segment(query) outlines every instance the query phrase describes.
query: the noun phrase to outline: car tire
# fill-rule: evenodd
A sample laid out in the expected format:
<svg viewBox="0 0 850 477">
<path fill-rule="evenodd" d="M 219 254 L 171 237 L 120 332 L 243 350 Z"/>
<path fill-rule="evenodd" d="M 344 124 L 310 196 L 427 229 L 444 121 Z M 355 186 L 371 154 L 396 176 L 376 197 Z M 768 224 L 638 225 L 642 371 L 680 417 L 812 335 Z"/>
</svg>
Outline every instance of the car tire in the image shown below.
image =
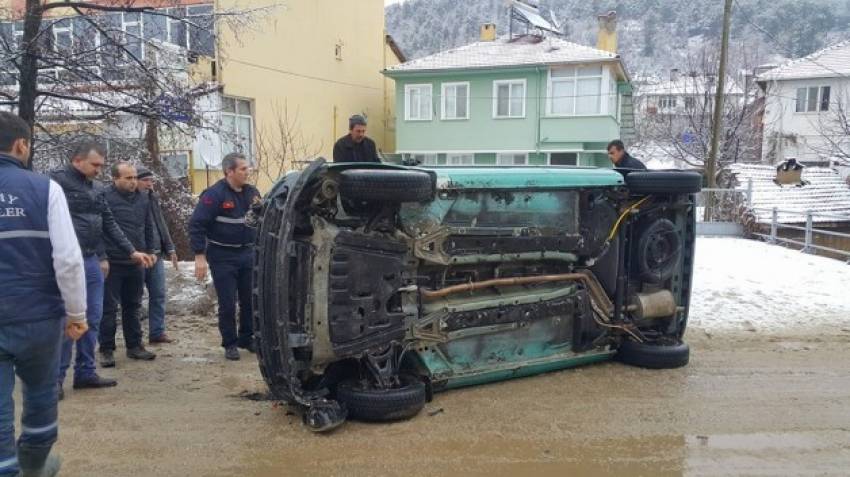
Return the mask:
<svg viewBox="0 0 850 477">
<path fill-rule="evenodd" d="M 340 192 L 343 198 L 354 201 L 381 202 L 418 202 L 432 200 L 435 194 L 435 184 L 432 175 L 424 171 L 406 170 L 350 169 L 342 172 L 340 176 Z"/>
<path fill-rule="evenodd" d="M 652 369 L 671 369 L 683 367 L 689 363 L 689 346 L 685 343 L 680 341 L 664 344 L 639 343 L 635 341 L 626 340 L 621 345 L 617 352 L 616 359 L 625 364 L 640 367 Z"/>
<path fill-rule="evenodd" d="M 634 172 L 628 173 L 625 177 L 625 182 L 631 193 L 638 195 L 665 195 L 692 194 L 700 192 L 703 178 L 700 173 L 692 171 L 644 171 Z"/>
<path fill-rule="evenodd" d="M 398 388 L 384 389 L 365 388 L 360 381 L 351 380 L 340 383 L 337 387 L 337 400 L 346 406 L 349 418 L 373 422 L 380 422 L 402 420 L 411 418 L 418 414 L 424 406 L 426 401 L 426 385 L 421 379 L 408 375 L 401 375 L 400 378 L 402 386 Z"/>
</svg>

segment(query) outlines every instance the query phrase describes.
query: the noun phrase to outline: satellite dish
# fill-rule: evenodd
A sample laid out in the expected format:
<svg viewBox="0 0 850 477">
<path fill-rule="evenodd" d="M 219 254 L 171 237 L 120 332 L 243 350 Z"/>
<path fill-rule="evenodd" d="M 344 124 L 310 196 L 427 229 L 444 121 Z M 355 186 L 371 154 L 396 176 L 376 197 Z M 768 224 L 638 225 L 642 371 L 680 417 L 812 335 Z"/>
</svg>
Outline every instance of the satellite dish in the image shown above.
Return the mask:
<svg viewBox="0 0 850 477">
<path fill-rule="evenodd" d="M 561 33 L 559 28 L 551 22 L 545 19 L 540 13 L 538 0 L 512 0 L 510 3 L 510 15 L 512 23 L 515 20 L 528 26 L 528 27 L 557 34 Z"/>
</svg>

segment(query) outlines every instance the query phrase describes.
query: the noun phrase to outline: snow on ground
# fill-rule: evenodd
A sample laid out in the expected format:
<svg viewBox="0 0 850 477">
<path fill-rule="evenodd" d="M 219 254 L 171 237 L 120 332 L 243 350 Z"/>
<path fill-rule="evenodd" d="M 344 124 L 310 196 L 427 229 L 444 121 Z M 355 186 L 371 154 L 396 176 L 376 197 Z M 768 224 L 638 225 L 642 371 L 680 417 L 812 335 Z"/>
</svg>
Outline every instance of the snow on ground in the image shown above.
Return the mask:
<svg viewBox="0 0 850 477">
<path fill-rule="evenodd" d="M 690 326 L 710 332 L 739 331 L 755 331 L 768 334 L 815 333 L 833 334 L 850 332 L 850 266 L 837 260 L 805 254 L 779 246 L 746 239 L 701 237 L 697 239 Z"/>
</svg>

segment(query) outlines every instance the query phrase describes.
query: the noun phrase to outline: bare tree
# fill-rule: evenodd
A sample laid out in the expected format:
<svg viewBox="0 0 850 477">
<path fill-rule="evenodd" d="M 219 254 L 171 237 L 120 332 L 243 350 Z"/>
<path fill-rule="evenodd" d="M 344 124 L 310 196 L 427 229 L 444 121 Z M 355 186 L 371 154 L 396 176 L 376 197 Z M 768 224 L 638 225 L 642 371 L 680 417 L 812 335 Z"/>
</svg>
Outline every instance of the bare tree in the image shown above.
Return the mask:
<svg viewBox="0 0 850 477">
<path fill-rule="evenodd" d="M 832 92 L 833 98 L 826 101 L 828 105 L 828 111 L 824 111 L 817 115 L 815 127 L 821 140 L 811 145 L 813 150 L 823 157 L 840 161 L 850 166 L 850 88 L 835 88 Z"/>
<path fill-rule="evenodd" d="M 301 170 L 311 161 L 318 156 L 322 148 L 322 144 L 312 144 L 304 138 L 298 127 L 299 121 L 299 114 L 298 109 L 291 113 L 285 102 L 282 106 L 277 105 L 273 108 L 277 121 L 258 131 L 255 158 L 253 183 L 261 182 L 274 183 L 288 171 Z"/>
</svg>

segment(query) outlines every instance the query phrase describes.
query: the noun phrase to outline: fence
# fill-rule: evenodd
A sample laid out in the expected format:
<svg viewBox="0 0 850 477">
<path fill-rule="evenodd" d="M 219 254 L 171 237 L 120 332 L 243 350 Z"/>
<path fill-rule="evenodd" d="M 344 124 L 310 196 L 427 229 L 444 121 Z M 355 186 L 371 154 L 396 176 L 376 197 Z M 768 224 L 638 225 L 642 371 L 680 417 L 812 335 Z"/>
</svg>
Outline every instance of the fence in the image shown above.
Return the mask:
<svg viewBox="0 0 850 477">
<path fill-rule="evenodd" d="M 832 214 L 809 211 L 805 212 L 784 210 L 775 207 L 771 208 L 754 208 L 756 212 L 762 211 L 771 213 L 771 219 L 769 233 L 754 233 L 754 235 L 764 239 L 769 243 L 776 244 L 784 244 L 801 247 L 801 252 L 815 254 L 819 252 L 834 256 L 841 257 L 850 263 L 850 233 L 842 232 L 832 229 L 818 228 L 814 226 L 815 219 L 825 219 L 834 223 L 850 221 L 850 215 Z M 816 236 L 831 238 L 845 246 L 841 248 L 826 245 L 816 240 Z M 785 214 L 800 217 L 799 222 L 786 223 L 787 217 L 784 222 L 779 222 L 779 214 Z M 791 236 L 782 236 L 782 230 L 792 231 Z M 798 238 L 802 232 L 802 241 Z M 804 226 L 796 225 L 803 222 Z"/>
<path fill-rule="evenodd" d="M 697 198 L 697 233 L 701 235 L 744 236 L 744 229 L 739 219 L 743 211 L 752 208 L 752 181 L 749 180 L 747 190 L 716 188 L 704 188 Z M 711 214 L 706 216 L 706 208 L 710 204 Z"/>
</svg>

